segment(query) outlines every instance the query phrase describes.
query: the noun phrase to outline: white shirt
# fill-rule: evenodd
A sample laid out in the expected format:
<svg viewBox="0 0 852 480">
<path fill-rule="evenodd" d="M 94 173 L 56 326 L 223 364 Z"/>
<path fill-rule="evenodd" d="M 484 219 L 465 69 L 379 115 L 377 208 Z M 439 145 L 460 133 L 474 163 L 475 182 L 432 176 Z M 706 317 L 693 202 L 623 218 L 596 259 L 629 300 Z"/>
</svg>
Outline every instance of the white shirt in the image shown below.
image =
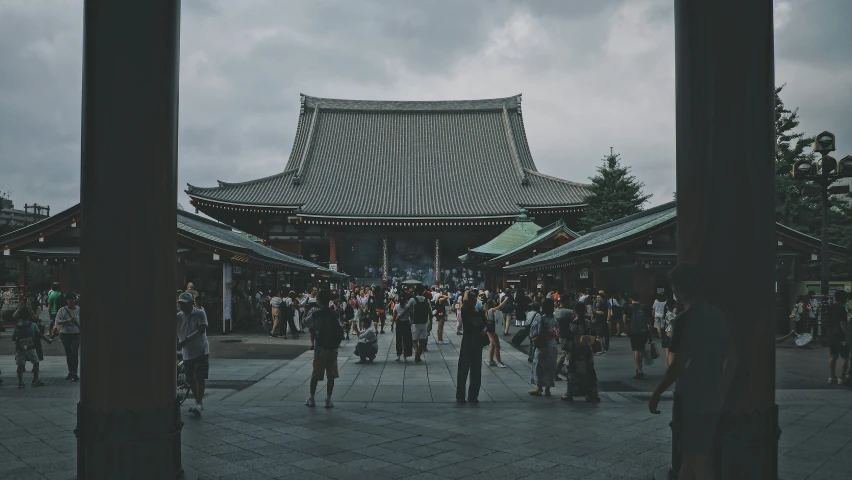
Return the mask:
<svg viewBox="0 0 852 480">
<path fill-rule="evenodd" d="M 665 315 L 665 310 L 666 302 L 657 300 L 654 301 L 653 307 L 654 313 L 656 318 L 663 318 Z"/>
<path fill-rule="evenodd" d="M 194 332 L 198 330 L 198 325 L 208 325 L 205 310 L 195 307 L 187 317 L 182 310 L 177 312 L 177 326 L 178 340 L 181 341 L 185 339 Z M 182 350 L 183 360 L 189 360 L 201 357 L 209 354 L 209 343 L 205 332 L 205 334 L 195 338 L 187 343 Z"/>
<path fill-rule="evenodd" d="M 73 318 L 77 324 L 75 325 L 71 322 L 64 323 L 60 325 L 60 333 L 71 334 L 80 333 L 80 329 L 77 325 L 80 325 L 80 307 L 76 307 L 72 309 L 66 306 L 59 309 L 56 316 L 57 322 Z"/>
</svg>

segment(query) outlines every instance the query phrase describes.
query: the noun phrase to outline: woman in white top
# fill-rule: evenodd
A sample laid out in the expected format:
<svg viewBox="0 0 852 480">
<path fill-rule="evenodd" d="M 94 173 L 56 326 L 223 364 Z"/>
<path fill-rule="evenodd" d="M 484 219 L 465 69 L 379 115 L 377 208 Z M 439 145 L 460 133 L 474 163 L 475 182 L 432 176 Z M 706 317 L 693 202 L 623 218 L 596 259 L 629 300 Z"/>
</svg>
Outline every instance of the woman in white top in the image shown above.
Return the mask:
<svg viewBox="0 0 852 480">
<path fill-rule="evenodd" d="M 666 305 L 665 324 L 666 339 L 660 339 L 666 351 L 666 362 L 667 366 L 671 364 L 673 356 L 668 347 L 671 343 L 675 319 L 677 315 L 676 306 L 676 302 L 673 300 L 669 300 Z"/>
</svg>

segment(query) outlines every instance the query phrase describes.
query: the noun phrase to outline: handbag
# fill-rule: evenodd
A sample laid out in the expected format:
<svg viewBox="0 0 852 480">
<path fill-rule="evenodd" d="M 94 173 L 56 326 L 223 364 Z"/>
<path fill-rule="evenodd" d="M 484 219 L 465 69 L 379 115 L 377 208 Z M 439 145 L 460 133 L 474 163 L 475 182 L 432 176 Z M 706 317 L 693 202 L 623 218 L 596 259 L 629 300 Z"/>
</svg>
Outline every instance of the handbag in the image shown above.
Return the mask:
<svg viewBox="0 0 852 480">
<path fill-rule="evenodd" d="M 650 355 L 652 360 L 659 358 L 660 354 L 660 353 L 655 343 L 651 342 L 650 351 Z"/>
<path fill-rule="evenodd" d="M 672 339 L 670 335 L 665 335 L 661 340 L 661 346 L 666 349 L 670 348 L 671 343 Z"/>
</svg>

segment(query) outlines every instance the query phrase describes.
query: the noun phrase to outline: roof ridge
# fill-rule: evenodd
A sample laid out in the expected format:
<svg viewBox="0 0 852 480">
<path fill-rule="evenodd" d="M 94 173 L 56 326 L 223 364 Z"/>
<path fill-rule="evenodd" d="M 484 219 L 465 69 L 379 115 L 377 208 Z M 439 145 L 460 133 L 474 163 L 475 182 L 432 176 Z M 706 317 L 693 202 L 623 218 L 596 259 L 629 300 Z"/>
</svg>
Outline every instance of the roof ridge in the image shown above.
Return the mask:
<svg viewBox="0 0 852 480">
<path fill-rule="evenodd" d="M 282 176 L 289 174 L 292 171 L 285 170 L 284 172 L 280 172 L 264 177 L 243 182 L 224 182 L 217 179 L 218 187 L 197 187 L 187 183 L 188 190 L 184 192 L 189 193 L 194 190 L 201 191 L 207 191 L 216 189 L 234 187 L 254 184 L 271 179 L 275 177 Z"/>
<path fill-rule="evenodd" d="M 318 104 L 322 104 L 323 108 L 329 110 L 374 111 L 420 111 L 435 112 L 493 110 L 498 111 L 502 109 L 502 105 L 506 104 L 507 108 L 515 110 L 520 108 L 521 94 L 498 98 L 451 100 L 367 100 L 341 99 L 317 97 L 300 94 L 301 110 L 312 108 Z"/>
<path fill-rule="evenodd" d="M 502 119 L 504 126 L 504 131 L 506 135 L 512 162 L 520 176 L 521 185 L 528 185 L 529 181 L 520 160 L 514 139 L 514 135 L 508 115 L 506 104 L 502 104 Z"/>
<path fill-rule="evenodd" d="M 314 107 L 307 136 L 296 173 L 293 178 L 293 184 L 297 185 L 301 184 L 301 178 L 309 156 L 318 116 L 319 116 L 321 104 L 317 103 Z"/>
<path fill-rule="evenodd" d="M 649 215 L 653 214 L 676 207 L 676 201 L 672 201 L 628 216 L 603 224 L 591 228 L 588 232 L 593 232 L 598 231 L 615 226 Z"/>
<path fill-rule="evenodd" d="M 525 168 L 524 170 L 526 173 L 562 183 L 577 186 L 584 187 L 588 187 L 592 184 L 586 184 L 563 179 L 542 173 L 538 171 Z"/>
<path fill-rule="evenodd" d="M 184 210 L 178 210 L 177 213 L 178 216 L 184 216 L 194 220 L 200 221 L 213 226 L 229 231 L 234 231 L 231 227 L 223 223 L 195 214 L 188 212 Z"/>
</svg>

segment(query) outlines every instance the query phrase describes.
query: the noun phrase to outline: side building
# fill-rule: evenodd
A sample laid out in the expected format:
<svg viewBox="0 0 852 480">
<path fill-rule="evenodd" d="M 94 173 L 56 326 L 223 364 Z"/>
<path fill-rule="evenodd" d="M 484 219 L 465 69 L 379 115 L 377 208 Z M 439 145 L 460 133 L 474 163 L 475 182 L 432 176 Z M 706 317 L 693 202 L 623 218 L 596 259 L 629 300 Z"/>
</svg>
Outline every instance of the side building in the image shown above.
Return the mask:
<svg viewBox="0 0 852 480">
<path fill-rule="evenodd" d="M 560 221 L 573 229 L 583 209 L 588 186 L 546 175 L 537 170 L 525 135 L 520 96 L 484 100 L 446 101 L 366 101 L 319 98 L 303 95 L 295 138 L 290 156 L 283 170 L 265 178 L 239 183 L 220 182 L 216 187 L 203 188 L 189 185 L 187 191 L 196 210 L 267 240 L 269 244 L 331 268 L 345 270 L 364 283 L 391 283 L 409 279 L 452 286 L 483 281 L 458 258 L 512 224 L 522 207 L 545 225 Z"/>
</svg>

